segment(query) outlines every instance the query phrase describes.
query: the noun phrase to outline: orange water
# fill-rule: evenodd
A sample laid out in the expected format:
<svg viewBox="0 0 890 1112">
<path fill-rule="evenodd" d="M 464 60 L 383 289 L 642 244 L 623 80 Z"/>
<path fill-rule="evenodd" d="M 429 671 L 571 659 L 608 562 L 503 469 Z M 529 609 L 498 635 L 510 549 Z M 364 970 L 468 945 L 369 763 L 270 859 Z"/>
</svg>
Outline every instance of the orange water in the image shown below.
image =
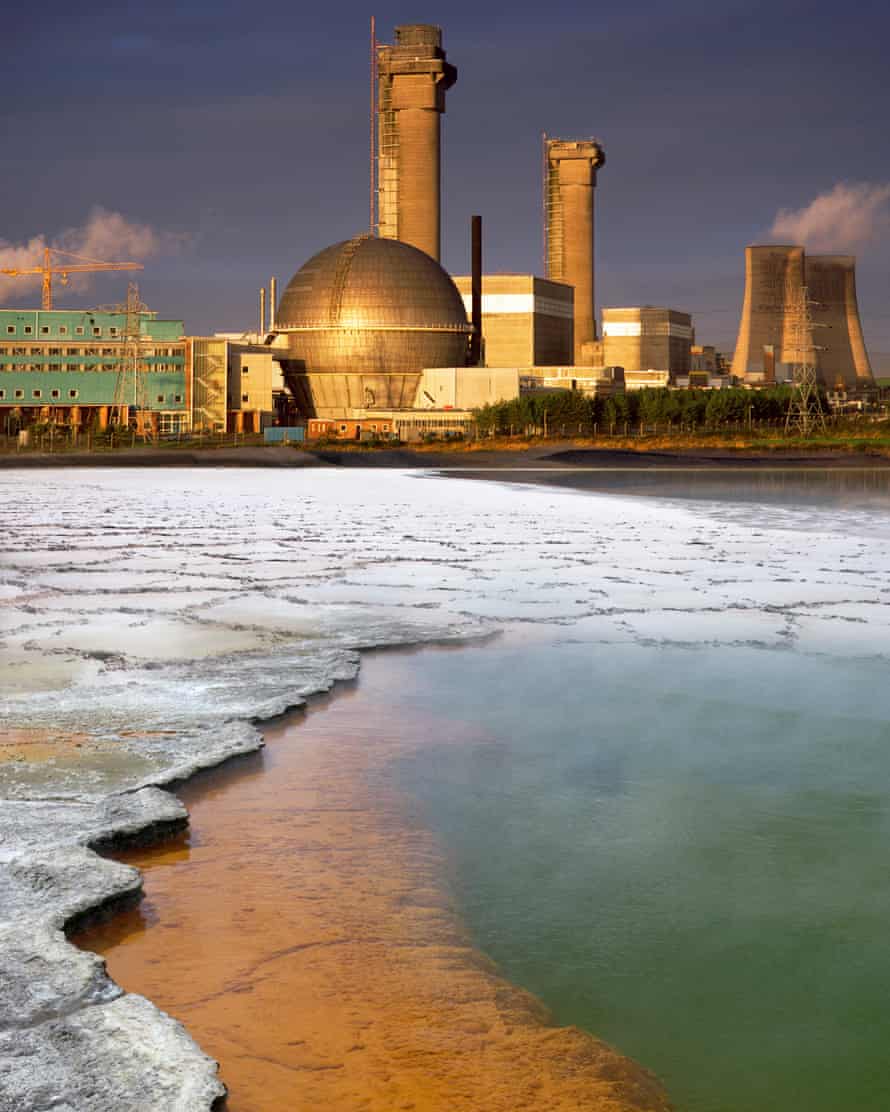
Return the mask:
<svg viewBox="0 0 890 1112">
<path fill-rule="evenodd" d="M 505 981 L 491 964 L 471 947 L 449 893 L 447 862 L 434 838 L 386 773 L 391 761 L 423 744 L 454 746 L 481 740 L 469 727 L 427 718 L 407 707 L 412 655 L 387 653 L 366 657 L 360 681 L 314 703 L 310 710 L 266 731 L 266 751 L 200 777 L 180 793 L 191 813 L 191 835 L 165 846 L 125 855 L 145 872 L 146 897 L 140 907 L 78 937 L 78 943 L 105 955 L 111 975 L 127 990 L 142 993 L 183 1022 L 204 1049 L 219 1061 L 231 1112 L 266 1112 L 279 1109 L 412 1110 L 618 1109 L 667 1107 L 658 1086 L 637 1066 L 578 1029 L 552 1027 L 540 1002 Z"/>
</svg>

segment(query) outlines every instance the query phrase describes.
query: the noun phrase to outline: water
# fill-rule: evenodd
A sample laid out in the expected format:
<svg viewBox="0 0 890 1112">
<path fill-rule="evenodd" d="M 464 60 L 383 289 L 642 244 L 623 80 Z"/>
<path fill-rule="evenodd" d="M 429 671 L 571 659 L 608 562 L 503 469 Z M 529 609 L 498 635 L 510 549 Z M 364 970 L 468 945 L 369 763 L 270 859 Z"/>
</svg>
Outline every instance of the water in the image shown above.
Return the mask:
<svg viewBox="0 0 890 1112">
<path fill-rule="evenodd" d="M 543 642 L 447 656 L 411 695 L 430 715 L 458 713 L 485 736 L 478 744 L 457 750 L 426 746 L 399 764 L 399 782 L 424 803 L 424 817 L 450 852 L 461 906 L 479 947 L 494 957 L 508 977 L 545 999 L 559 1021 L 594 1031 L 659 1073 L 682 1112 L 811 1112 L 853 1108 L 878 1112 L 890 1106 L 890 1012 L 885 1001 L 890 969 L 885 927 L 890 915 L 890 707 L 885 662 L 854 662 L 742 648 L 720 650 Z"/>
<path fill-rule="evenodd" d="M 506 629 L 502 644 L 422 656 L 398 674 L 385 712 L 454 727 L 469 742 L 445 747 L 438 726 L 371 776 L 394 777 L 441 841 L 463 913 L 476 941 L 510 978 L 541 996 L 561 1022 L 582 1024 L 663 1075 L 683 1112 L 886 1108 L 890 1103 L 886 1050 L 887 794 L 890 709 L 886 687 L 890 583 L 887 473 L 685 479 L 647 478 L 617 494 L 591 490 L 610 479 L 577 477 L 575 491 L 385 473 L 62 473 L 0 478 L 6 499 L 6 546 L 0 561 L 0 620 L 7 665 L 0 679 L 1 711 L 16 725 L 77 730 L 143 753 L 164 733 L 162 761 L 180 744 L 200 749 L 231 723 L 277 710 L 355 669 L 356 651 L 365 645 L 432 641 Z M 94 776 L 65 789 L 75 800 L 109 787 Z M 7 791 L 26 797 L 35 790 L 15 769 Z"/>
</svg>

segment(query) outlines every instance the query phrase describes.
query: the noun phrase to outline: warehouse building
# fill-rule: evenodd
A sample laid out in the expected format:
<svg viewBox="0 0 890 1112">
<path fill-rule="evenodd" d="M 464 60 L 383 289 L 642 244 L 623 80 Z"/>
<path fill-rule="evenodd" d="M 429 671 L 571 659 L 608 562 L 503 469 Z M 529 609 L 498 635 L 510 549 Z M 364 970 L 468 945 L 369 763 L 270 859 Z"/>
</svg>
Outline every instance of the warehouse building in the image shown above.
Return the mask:
<svg viewBox="0 0 890 1112">
<path fill-rule="evenodd" d="M 182 320 L 160 320 L 154 311 L 139 312 L 139 336 L 135 348 L 126 342 L 127 313 L 92 310 L 42 310 L 0 309 L 0 431 L 9 435 L 33 425 L 46 423 L 79 429 L 107 427 L 116 404 L 121 407 L 121 423 L 129 423 L 138 410 L 140 429 L 153 434 L 170 435 L 189 427 L 191 400 L 184 329 Z M 136 373 L 130 375 L 135 355 Z"/>
</svg>

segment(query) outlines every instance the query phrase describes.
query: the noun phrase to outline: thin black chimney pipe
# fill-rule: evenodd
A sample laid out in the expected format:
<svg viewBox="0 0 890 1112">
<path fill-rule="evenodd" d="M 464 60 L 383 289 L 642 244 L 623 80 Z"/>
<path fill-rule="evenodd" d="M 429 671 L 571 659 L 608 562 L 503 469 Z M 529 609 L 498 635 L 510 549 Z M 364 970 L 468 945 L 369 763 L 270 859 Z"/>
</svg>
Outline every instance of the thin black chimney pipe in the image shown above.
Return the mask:
<svg viewBox="0 0 890 1112">
<path fill-rule="evenodd" d="M 471 322 L 473 329 L 470 346 L 470 366 L 477 366 L 481 365 L 482 347 L 482 219 L 480 215 L 473 215 L 471 219 L 472 256 L 471 267 Z"/>
</svg>

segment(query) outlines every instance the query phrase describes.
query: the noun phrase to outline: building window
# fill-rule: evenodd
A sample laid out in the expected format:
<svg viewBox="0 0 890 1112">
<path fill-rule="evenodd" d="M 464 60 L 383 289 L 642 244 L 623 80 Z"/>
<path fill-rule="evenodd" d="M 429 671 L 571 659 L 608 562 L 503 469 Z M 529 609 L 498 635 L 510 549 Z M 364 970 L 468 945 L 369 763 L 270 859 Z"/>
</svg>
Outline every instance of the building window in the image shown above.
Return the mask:
<svg viewBox="0 0 890 1112">
<path fill-rule="evenodd" d="M 61 348 L 52 347 L 48 349 L 48 355 L 61 355 Z"/>
<path fill-rule="evenodd" d="M 60 325 L 59 330 L 59 335 L 67 335 L 69 329 L 64 325 Z"/>
<path fill-rule="evenodd" d="M 15 389 L 14 393 L 15 399 L 21 399 L 24 397 L 24 393 L 23 389 Z"/>
<path fill-rule="evenodd" d="M 157 395 L 156 400 L 159 403 L 163 403 L 165 399 L 165 398 L 163 394 L 159 395 Z"/>
<path fill-rule="evenodd" d="M 30 354 L 33 356 L 38 356 L 43 354 L 44 349 L 37 347 L 32 347 L 30 350 Z"/>
<path fill-rule="evenodd" d="M 6 395 L 6 393 L 5 389 L 0 389 L 0 400 L 5 399 Z"/>
<path fill-rule="evenodd" d="M 42 325 L 40 331 L 42 335 L 48 335 L 50 330 L 48 325 Z"/>
<path fill-rule="evenodd" d="M 249 394 L 244 393 L 243 395 L 242 393 L 241 399 L 242 403 L 247 403 L 249 400 Z"/>
<path fill-rule="evenodd" d="M 60 396 L 60 392 L 58 389 L 55 389 L 51 390 L 51 397 L 57 400 Z"/>
<path fill-rule="evenodd" d="M 249 373 L 249 369 L 245 366 L 243 366 L 241 370 L 242 375 L 246 375 Z"/>
<path fill-rule="evenodd" d="M 174 401 L 177 403 L 181 403 L 183 400 L 182 395 L 176 394 L 178 395 L 174 395 Z"/>
<path fill-rule="evenodd" d="M 30 325 L 24 325 L 24 334 L 29 335 L 33 334 L 33 327 Z"/>
<path fill-rule="evenodd" d="M 61 370 L 61 363 L 51 363 L 47 365 L 49 371 L 57 371 Z"/>
<path fill-rule="evenodd" d="M 92 334 L 95 336 L 101 336 L 102 332 L 101 327 L 94 326 L 92 329 Z"/>
<path fill-rule="evenodd" d="M 117 336 L 118 330 L 116 326 L 109 326 L 109 332 L 110 336 Z"/>
<path fill-rule="evenodd" d="M 71 399 L 76 399 L 78 396 L 78 391 L 75 389 L 70 389 L 68 392 L 68 397 Z"/>
<path fill-rule="evenodd" d="M 42 398 L 42 391 L 39 389 L 34 389 L 32 392 L 32 398 Z"/>
<path fill-rule="evenodd" d="M 7 334 L 13 335 L 16 334 L 16 327 L 13 325 L 7 325 Z"/>
<path fill-rule="evenodd" d="M 84 326 L 75 326 L 75 334 L 81 336 L 85 334 Z"/>
<path fill-rule="evenodd" d="M 70 347 L 66 349 L 66 354 L 70 356 L 76 356 L 80 354 L 80 350 L 78 348 Z"/>
<path fill-rule="evenodd" d="M 343 424 L 342 423 L 339 427 L 339 431 L 343 432 L 347 431 L 347 425 Z"/>
</svg>

